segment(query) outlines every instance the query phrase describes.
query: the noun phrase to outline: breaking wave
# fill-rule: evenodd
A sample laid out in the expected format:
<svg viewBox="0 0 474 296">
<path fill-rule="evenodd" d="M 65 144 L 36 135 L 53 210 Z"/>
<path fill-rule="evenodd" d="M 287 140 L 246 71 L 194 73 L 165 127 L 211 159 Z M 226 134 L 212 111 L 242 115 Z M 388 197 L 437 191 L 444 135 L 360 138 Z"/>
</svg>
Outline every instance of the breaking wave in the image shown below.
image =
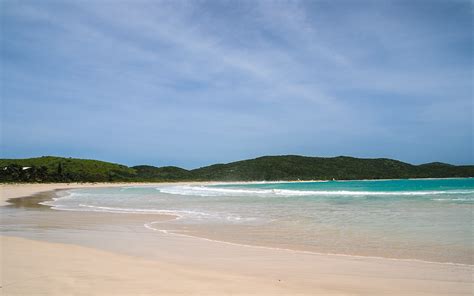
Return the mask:
<svg viewBox="0 0 474 296">
<path fill-rule="evenodd" d="M 196 196 L 210 197 L 215 196 L 260 196 L 264 197 L 269 196 L 412 196 L 435 195 L 457 195 L 474 194 L 474 190 L 446 190 L 442 191 L 438 190 L 432 191 L 360 191 L 338 190 L 300 190 L 278 189 L 256 189 L 226 188 L 198 186 L 183 185 L 185 186 L 178 186 L 162 187 L 156 188 L 159 192 L 164 193 L 177 195 Z"/>
</svg>

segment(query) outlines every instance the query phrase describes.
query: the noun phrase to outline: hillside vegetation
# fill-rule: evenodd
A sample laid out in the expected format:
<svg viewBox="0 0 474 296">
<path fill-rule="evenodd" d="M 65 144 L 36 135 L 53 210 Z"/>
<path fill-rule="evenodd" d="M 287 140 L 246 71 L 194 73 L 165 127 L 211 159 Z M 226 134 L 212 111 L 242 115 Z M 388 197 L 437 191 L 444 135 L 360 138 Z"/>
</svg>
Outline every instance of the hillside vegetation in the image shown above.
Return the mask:
<svg viewBox="0 0 474 296">
<path fill-rule="evenodd" d="M 98 182 L 130 180 L 136 177 L 136 170 L 123 165 L 94 160 L 44 156 L 45 157 L 22 159 L 0 159 L 0 181 L 7 182 L 19 181 L 42 182 Z"/>
<path fill-rule="evenodd" d="M 291 155 L 287 156 L 268 156 L 225 164 L 214 165 L 197 169 L 192 171 L 195 178 L 205 180 L 240 180 L 244 181 L 259 180 L 327 180 L 335 179 L 342 180 L 359 179 L 418 178 L 467 177 L 474 176 L 474 166 L 456 166 L 438 163 L 421 165 L 417 166 L 391 159 L 365 159 L 341 156 L 329 158 L 296 156 Z"/>
<path fill-rule="evenodd" d="M 216 164 L 192 170 L 188 170 L 174 166 L 158 167 L 144 165 L 129 167 L 123 165 L 93 160 L 46 156 L 37 158 L 21 159 L 0 159 L 0 182 L 126 182 L 197 181 L 260 181 L 291 180 L 327 180 L 376 179 L 423 178 L 474 177 L 474 165 L 458 166 L 441 163 L 432 163 L 420 165 L 413 165 L 395 160 L 382 158 L 378 159 L 365 159 L 341 156 L 329 158 L 287 155 L 285 156 L 266 156 L 254 159 L 238 161 L 226 164 Z"/>
</svg>

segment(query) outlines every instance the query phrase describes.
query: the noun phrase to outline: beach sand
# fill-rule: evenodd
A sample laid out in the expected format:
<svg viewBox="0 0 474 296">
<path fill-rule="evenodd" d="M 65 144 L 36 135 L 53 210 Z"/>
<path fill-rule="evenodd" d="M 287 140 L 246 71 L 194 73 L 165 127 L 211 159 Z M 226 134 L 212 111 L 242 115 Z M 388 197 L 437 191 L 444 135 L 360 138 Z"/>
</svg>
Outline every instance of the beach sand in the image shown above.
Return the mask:
<svg viewBox="0 0 474 296">
<path fill-rule="evenodd" d="M 0 206 L 6 205 L 8 199 L 15 198 L 30 196 L 38 193 L 61 189 L 86 188 L 111 187 L 132 186 L 138 186 L 156 185 L 158 184 L 162 185 L 167 183 L 54 183 L 22 184 L 16 183 L 18 184 L 0 184 Z M 182 184 L 180 183 L 168 183 L 170 184 Z M 209 182 L 203 183 L 204 184 L 209 184 Z"/>
<path fill-rule="evenodd" d="M 190 237 L 167 234 L 147 229 L 142 225 L 148 221 L 174 219 L 170 216 L 58 211 L 45 208 L 25 210 L 20 207 L 1 211 L 2 232 L 0 248 L 1 255 L 0 294 L 5 295 L 473 295 L 473 266 L 426 263 L 422 262 L 332 255 L 324 255 L 275 249 L 243 246 Z M 26 185 L 1 185 L 2 200 L 63 188 L 110 186 L 110 184 L 30 184 Z M 112 186 L 129 186 L 133 184 L 112 184 Z"/>
</svg>

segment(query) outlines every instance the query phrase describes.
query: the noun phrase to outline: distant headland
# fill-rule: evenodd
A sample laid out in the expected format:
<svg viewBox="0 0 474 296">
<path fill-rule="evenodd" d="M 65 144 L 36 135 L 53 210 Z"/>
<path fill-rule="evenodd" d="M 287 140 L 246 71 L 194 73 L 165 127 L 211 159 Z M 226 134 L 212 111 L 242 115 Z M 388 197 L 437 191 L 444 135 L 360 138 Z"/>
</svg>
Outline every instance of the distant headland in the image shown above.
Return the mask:
<svg viewBox="0 0 474 296">
<path fill-rule="evenodd" d="M 343 156 L 333 157 L 312 157 L 293 155 L 283 155 L 281 156 L 266 156 L 223 164 L 216 164 L 195 169 L 189 170 L 173 166 L 158 167 L 147 165 L 141 165 L 129 167 L 124 165 L 95 160 L 47 156 L 24 159 L 0 159 L 0 182 L 155 182 L 190 181 L 272 181 L 325 180 L 387 179 L 428 178 L 474 177 L 474 165 L 464 165 L 458 166 L 437 162 L 418 165 L 414 165 L 396 160 L 384 158 L 368 159 Z"/>
</svg>

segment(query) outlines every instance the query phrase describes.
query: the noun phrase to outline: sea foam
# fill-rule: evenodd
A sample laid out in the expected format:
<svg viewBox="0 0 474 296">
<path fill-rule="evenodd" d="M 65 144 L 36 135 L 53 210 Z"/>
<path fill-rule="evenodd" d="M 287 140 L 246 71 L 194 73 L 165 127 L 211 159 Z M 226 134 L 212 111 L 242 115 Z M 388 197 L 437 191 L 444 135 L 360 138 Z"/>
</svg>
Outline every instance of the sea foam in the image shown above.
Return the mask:
<svg viewBox="0 0 474 296">
<path fill-rule="evenodd" d="M 247 189 L 225 188 L 198 186 L 193 186 L 185 185 L 183 186 L 158 187 L 157 190 L 163 193 L 178 195 L 199 196 L 205 196 L 209 197 L 214 196 L 258 196 L 262 197 L 269 196 L 322 196 L 320 195 L 329 196 L 384 196 L 388 195 L 397 196 L 411 196 L 434 195 L 444 195 L 448 194 L 456 195 L 473 194 L 474 190 L 446 190 L 442 191 L 438 190 L 432 191 L 366 191 L 344 190 L 300 190 L 278 189 Z"/>
</svg>

